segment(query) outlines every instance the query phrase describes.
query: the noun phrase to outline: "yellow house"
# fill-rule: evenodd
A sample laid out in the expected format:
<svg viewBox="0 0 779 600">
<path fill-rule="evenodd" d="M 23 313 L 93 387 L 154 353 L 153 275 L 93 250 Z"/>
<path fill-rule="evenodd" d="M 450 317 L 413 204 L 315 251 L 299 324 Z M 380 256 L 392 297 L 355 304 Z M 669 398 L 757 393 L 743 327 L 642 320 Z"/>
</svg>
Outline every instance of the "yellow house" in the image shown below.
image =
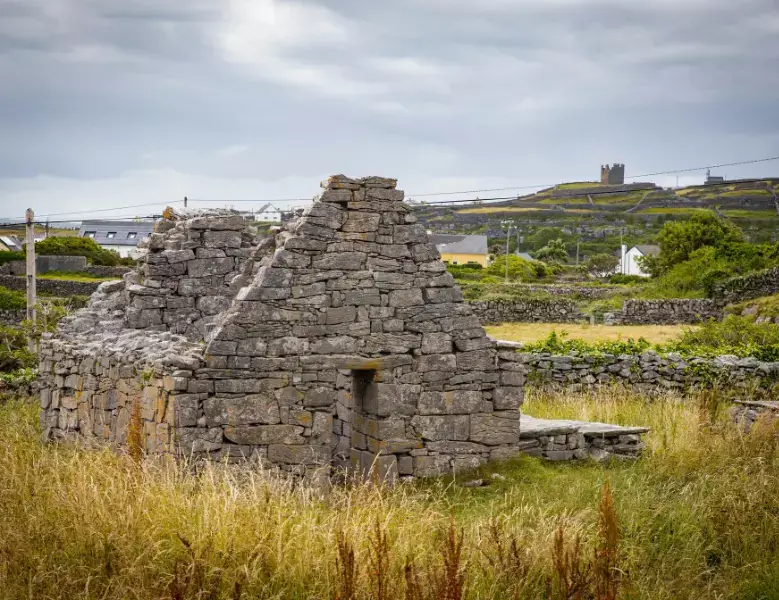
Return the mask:
<svg viewBox="0 0 779 600">
<path fill-rule="evenodd" d="M 448 264 L 459 265 L 471 263 L 477 263 L 486 268 L 488 265 L 488 240 L 487 236 L 481 235 L 464 235 L 432 234 L 431 238 L 441 255 L 441 260 Z"/>
</svg>

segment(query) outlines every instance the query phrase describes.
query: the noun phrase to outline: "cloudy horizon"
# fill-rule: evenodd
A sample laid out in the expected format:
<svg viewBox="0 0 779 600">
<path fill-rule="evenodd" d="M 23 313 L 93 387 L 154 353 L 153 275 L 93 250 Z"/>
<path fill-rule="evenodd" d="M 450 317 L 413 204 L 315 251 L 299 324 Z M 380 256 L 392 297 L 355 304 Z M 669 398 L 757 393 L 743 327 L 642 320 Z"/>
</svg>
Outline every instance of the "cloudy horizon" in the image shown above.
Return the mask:
<svg viewBox="0 0 779 600">
<path fill-rule="evenodd" d="M 162 207 L 181 198 L 271 200 L 313 197 L 321 179 L 331 174 L 396 176 L 409 196 L 432 192 L 546 185 L 559 182 L 597 179 L 600 163 L 623 162 L 630 175 L 779 156 L 779 81 L 774 75 L 779 59 L 779 8 L 774 0 L 745 0 L 736 4 L 722 0 L 648 0 L 641 3 L 613 0 L 402 0 L 389 3 L 349 0 L 134 0 L 4 0 L 0 10 L 0 219 L 20 219 L 29 205 L 40 215 L 70 213 L 149 203 Z M 779 175 L 779 161 L 724 168 L 717 173 L 733 178 Z M 679 173 L 679 184 L 702 183 L 703 172 Z M 142 208 L 97 214 L 104 219 L 143 213 Z M 676 174 L 651 178 L 660 185 L 675 185 Z"/>
</svg>

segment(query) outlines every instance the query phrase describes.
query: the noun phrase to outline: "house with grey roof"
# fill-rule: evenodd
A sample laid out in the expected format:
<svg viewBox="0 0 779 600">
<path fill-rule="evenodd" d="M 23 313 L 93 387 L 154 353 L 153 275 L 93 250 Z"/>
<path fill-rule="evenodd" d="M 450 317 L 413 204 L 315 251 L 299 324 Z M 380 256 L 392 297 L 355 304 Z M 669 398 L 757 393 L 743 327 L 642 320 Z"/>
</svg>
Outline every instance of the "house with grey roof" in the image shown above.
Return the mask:
<svg viewBox="0 0 779 600">
<path fill-rule="evenodd" d="M 635 275 L 643 277 L 651 276 L 641 268 L 638 259 L 647 256 L 657 256 L 660 252 L 660 247 L 656 245 L 643 244 L 633 246 L 628 250 L 626 245 L 622 245 L 621 252 L 620 273 L 626 275 Z"/>
<path fill-rule="evenodd" d="M 154 220 L 129 220 L 125 221 L 111 220 L 87 220 L 82 222 L 79 232 L 79 236 L 93 239 L 104 248 L 117 251 L 123 257 L 137 258 L 140 253 L 137 247 L 139 242 L 151 234 L 154 226 Z"/>
<path fill-rule="evenodd" d="M 457 265 L 458 264 L 478 263 L 484 267 L 488 266 L 488 239 L 486 235 L 463 235 L 441 234 L 431 234 L 431 239 L 441 255 L 441 260 L 446 263 Z"/>
</svg>

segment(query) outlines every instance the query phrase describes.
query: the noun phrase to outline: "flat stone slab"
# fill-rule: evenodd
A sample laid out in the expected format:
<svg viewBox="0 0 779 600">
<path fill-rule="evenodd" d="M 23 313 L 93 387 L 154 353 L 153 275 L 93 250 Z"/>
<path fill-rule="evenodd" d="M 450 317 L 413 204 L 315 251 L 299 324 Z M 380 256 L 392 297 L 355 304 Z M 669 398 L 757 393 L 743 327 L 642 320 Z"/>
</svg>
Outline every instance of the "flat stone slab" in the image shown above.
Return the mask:
<svg viewBox="0 0 779 600">
<path fill-rule="evenodd" d="M 752 407 L 766 408 L 770 410 L 779 411 L 779 402 L 773 401 L 743 401 L 737 400 L 733 402 L 736 404 Z"/>
<path fill-rule="evenodd" d="M 540 419 L 521 413 L 520 420 L 520 439 L 531 439 L 540 437 L 579 433 L 587 437 L 616 437 L 622 435 L 647 433 L 650 429 L 646 427 L 628 427 L 604 423 L 580 421 Z"/>
</svg>

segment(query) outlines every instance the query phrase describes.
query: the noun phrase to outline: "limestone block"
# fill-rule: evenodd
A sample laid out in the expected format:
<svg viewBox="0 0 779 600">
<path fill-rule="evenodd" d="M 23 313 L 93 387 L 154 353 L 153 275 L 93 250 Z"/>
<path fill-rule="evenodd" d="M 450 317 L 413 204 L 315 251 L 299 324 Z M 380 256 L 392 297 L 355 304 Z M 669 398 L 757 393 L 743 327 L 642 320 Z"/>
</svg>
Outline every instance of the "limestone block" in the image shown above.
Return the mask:
<svg viewBox="0 0 779 600">
<path fill-rule="evenodd" d="M 326 446 L 308 445 L 287 445 L 283 443 L 281 444 L 272 444 L 268 446 L 268 460 L 272 463 L 276 463 L 298 465 L 320 465 L 329 464 L 331 457 L 331 452 L 330 448 Z"/>
<path fill-rule="evenodd" d="M 420 224 L 414 224 L 410 225 L 394 225 L 392 228 L 395 242 L 399 244 L 403 244 L 425 242 L 428 240 L 425 227 Z"/>
<path fill-rule="evenodd" d="M 364 253 L 358 252 L 334 252 L 314 257 L 311 266 L 313 269 L 326 270 L 334 269 L 336 270 L 353 271 L 362 269 L 366 257 Z"/>
<path fill-rule="evenodd" d="M 281 422 L 278 402 L 274 396 L 267 394 L 255 394 L 237 398 L 223 398 L 215 397 L 209 398 L 203 402 L 204 412 L 207 426 L 212 427 L 223 425 L 235 426 L 261 424 L 274 425 Z"/>
<path fill-rule="evenodd" d="M 428 354 L 419 357 L 417 361 L 417 371 L 424 373 L 430 371 L 443 371 L 450 375 L 456 371 L 457 365 L 455 354 Z"/>
<path fill-rule="evenodd" d="M 524 392 L 522 387 L 513 387 L 503 386 L 496 389 L 493 394 L 494 410 L 518 410 L 522 405 L 524 398 Z"/>
<path fill-rule="evenodd" d="M 418 409 L 420 415 L 466 415 L 476 412 L 480 409 L 483 398 L 482 391 L 457 390 L 444 392 L 422 392 L 419 399 Z"/>
<path fill-rule="evenodd" d="M 364 212 L 349 212 L 346 222 L 343 225 L 341 229 L 345 232 L 373 232 L 378 230 L 381 215 L 379 214 Z"/>
<path fill-rule="evenodd" d="M 463 298 L 461 290 L 455 287 L 432 287 L 423 289 L 426 301 L 433 304 L 456 302 L 462 302 Z"/>
<path fill-rule="evenodd" d="M 446 440 L 457 441 L 466 441 L 471 437 L 470 432 L 471 428 L 470 421 L 471 417 L 464 415 L 451 415 L 449 416 L 416 416 L 412 418 L 411 425 L 420 437 L 426 440 L 435 441 L 442 441 Z M 517 420 L 517 440 L 518 438 L 518 418 Z M 481 441 L 478 438 L 473 441 Z"/>
<path fill-rule="evenodd" d="M 335 404 L 336 398 L 335 390 L 327 387 L 316 387 L 306 392 L 303 404 L 308 407 L 330 407 Z"/>
<path fill-rule="evenodd" d="M 389 307 L 407 307 L 424 305 L 424 300 L 421 289 L 416 289 L 398 290 L 389 291 Z"/>
<path fill-rule="evenodd" d="M 266 425 L 235 427 L 228 427 L 224 429 L 224 435 L 226 439 L 234 443 L 245 445 L 287 444 L 294 445 L 306 443 L 303 434 L 304 428 L 299 426 L 278 424 L 276 425 Z"/>
<path fill-rule="evenodd" d="M 428 456 L 417 456 L 413 458 L 413 474 L 417 477 L 435 477 L 444 474 L 449 473 L 451 469 L 451 460 L 449 456 L 443 455 L 432 455 Z"/>
<path fill-rule="evenodd" d="M 240 231 L 222 230 L 224 231 L 205 231 L 202 236 L 204 248 L 224 249 L 225 248 L 240 248 L 242 239 Z"/>
<path fill-rule="evenodd" d="M 484 414 L 475 414 L 470 417 L 470 440 L 474 442 L 481 443 L 490 446 L 508 444 L 516 444 L 519 440 L 519 412 L 509 411 Z"/>
<path fill-rule="evenodd" d="M 210 429 L 200 428 L 178 428 L 174 430 L 174 442 L 177 446 L 180 453 L 187 455 L 194 453 L 208 452 L 218 450 L 222 447 L 223 433 L 221 428 L 214 428 Z"/>
<path fill-rule="evenodd" d="M 231 272 L 235 267 L 235 260 L 230 256 L 225 258 L 199 259 L 192 260 L 187 263 L 187 272 L 190 277 L 198 278 L 215 275 L 223 275 Z"/>
</svg>

